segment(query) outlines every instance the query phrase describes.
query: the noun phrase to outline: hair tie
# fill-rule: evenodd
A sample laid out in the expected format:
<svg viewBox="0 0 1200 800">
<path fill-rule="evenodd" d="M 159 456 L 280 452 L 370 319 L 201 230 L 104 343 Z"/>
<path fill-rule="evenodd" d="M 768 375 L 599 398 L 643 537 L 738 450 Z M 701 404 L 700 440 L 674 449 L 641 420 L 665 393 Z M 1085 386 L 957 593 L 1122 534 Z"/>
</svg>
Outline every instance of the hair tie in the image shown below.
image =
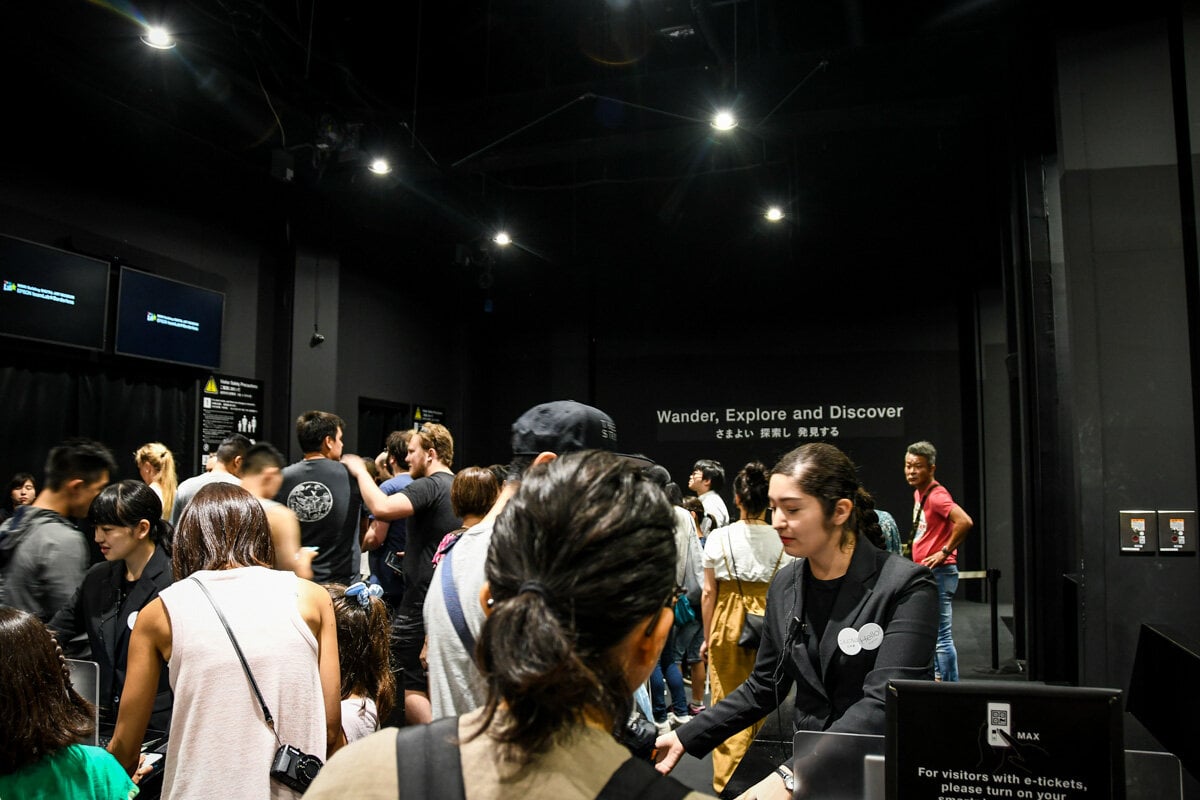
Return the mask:
<svg viewBox="0 0 1200 800">
<path fill-rule="evenodd" d="M 518 588 L 517 595 L 523 594 L 527 592 L 531 592 L 540 595 L 548 604 L 551 598 L 548 591 L 544 584 L 535 580 L 531 580 L 522 583 Z"/>
<path fill-rule="evenodd" d="M 345 596 L 357 598 L 359 604 L 364 608 L 369 608 L 371 598 L 376 597 L 381 597 L 383 593 L 383 587 L 377 584 L 367 584 L 361 581 L 353 584 L 345 590 Z"/>
</svg>

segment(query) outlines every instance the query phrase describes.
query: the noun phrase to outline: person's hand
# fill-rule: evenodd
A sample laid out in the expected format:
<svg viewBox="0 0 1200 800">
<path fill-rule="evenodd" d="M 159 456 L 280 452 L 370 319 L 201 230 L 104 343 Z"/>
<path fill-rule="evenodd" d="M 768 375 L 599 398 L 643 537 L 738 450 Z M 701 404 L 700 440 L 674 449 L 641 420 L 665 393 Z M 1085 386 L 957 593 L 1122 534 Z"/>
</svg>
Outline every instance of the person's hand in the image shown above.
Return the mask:
<svg viewBox="0 0 1200 800">
<path fill-rule="evenodd" d="M 151 773 L 153 769 L 153 762 L 147 763 L 146 753 L 139 754 L 138 764 L 131 777 L 134 784 L 140 784 L 141 779 Z"/>
<path fill-rule="evenodd" d="M 656 768 L 660 773 L 665 775 L 671 772 L 685 752 L 676 732 L 672 731 L 657 738 L 655 745 L 656 751 Z"/>
<path fill-rule="evenodd" d="M 317 554 L 316 550 L 308 547 L 303 547 L 295 554 L 296 567 L 302 570 L 307 569 L 311 572 L 311 565 Z"/>
<path fill-rule="evenodd" d="M 344 453 L 341 458 L 340 461 L 356 479 L 366 471 L 361 457 L 355 454 Z"/>
<path fill-rule="evenodd" d="M 427 659 L 428 651 L 428 637 L 426 637 L 419 655 L 419 659 L 422 669 L 428 671 L 428 663 Z"/>
<path fill-rule="evenodd" d="M 922 560 L 921 564 L 931 569 L 938 567 L 948 559 L 948 556 L 940 551 L 938 551 Z"/>
<path fill-rule="evenodd" d="M 768 776 L 739 796 L 734 800 L 792 800 L 792 793 L 787 790 L 782 777 L 776 772 L 772 771 Z"/>
<path fill-rule="evenodd" d="M 701 661 L 707 663 L 708 659 L 708 645 L 707 640 L 702 642 L 699 648 L 699 657 Z"/>
</svg>

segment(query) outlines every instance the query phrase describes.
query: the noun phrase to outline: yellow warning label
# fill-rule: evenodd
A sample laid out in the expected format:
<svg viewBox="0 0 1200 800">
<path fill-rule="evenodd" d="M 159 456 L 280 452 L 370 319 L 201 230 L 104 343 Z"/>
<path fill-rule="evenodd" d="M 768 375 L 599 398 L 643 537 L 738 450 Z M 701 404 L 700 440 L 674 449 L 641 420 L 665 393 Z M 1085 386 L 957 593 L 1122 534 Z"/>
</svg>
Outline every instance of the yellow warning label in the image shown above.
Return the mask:
<svg viewBox="0 0 1200 800">
<path fill-rule="evenodd" d="M 204 392 L 210 394 L 218 394 L 218 389 L 214 376 L 210 376 L 204 387 Z"/>
<path fill-rule="evenodd" d="M 423 417 L 420 407 L 417 407 L 414 413 L 414 421 L 422 421 Z"/>
</svg>

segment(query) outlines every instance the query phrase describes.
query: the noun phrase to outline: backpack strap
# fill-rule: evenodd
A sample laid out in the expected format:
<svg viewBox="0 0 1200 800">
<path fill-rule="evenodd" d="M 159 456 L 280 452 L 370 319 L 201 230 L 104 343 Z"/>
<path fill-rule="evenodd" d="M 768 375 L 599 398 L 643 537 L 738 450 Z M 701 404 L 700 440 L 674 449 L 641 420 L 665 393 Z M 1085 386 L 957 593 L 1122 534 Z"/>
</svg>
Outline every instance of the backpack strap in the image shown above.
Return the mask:
<svg viewBox="0 0 1200 800">
<path fill-rule="evenodd" d="M 396 764 L 398 783 L 402 788 L 403 800 L 465 800 L 465 796 L 459 747 L 456 741 L 459 719 L 455 716 L 441 719 L 426 725 L 413 725 L 399 729 L 396 738 Z"/>
<path fill-rule="evenodd" d="M 456 633 L 468 656 L 473 659 L 475 651 L 475 639 L 467 624 L 459 595 L 453 579 L 453 555 L 456 548 L 452 546 L 444 554 L 440 565 L 441 573 L 441 585 L 447 612 Z"/>
<path fill-rule="evenodd" d="M 646 761 L 630 757 L 614 773 L 597 796 L 597 800 L 681 800 L 692 791 L 674 778 L 659 774 L 652 764 Z"/>
</svg>

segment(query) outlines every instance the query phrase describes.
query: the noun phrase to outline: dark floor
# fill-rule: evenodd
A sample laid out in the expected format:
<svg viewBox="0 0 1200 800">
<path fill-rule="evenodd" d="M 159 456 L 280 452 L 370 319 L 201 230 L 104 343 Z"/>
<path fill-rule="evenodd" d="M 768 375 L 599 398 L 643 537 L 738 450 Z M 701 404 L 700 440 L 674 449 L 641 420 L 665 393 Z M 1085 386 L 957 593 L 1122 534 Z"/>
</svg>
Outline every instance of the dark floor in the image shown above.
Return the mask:
<svg viewBox="0 0 1200 800">
<path fill-rule="evenodd" d="M 1011 605 L 998 607 L 997 642 L 997 655 L 998 671 L 992 671 L 991 632 L 990 608 L 988 604 L 957 599 L 954 603 L 953 629 L 959 662 L 960 680 L 1025 680 L 1025 674 L 1020 672 L 1013 658 L 1013 639 L 1007 619 L 1011 619 Z M 713 794 L 711 756 L 700 760 L 686 754 L 671 775 L 694 790 Z"/>
</svg>

